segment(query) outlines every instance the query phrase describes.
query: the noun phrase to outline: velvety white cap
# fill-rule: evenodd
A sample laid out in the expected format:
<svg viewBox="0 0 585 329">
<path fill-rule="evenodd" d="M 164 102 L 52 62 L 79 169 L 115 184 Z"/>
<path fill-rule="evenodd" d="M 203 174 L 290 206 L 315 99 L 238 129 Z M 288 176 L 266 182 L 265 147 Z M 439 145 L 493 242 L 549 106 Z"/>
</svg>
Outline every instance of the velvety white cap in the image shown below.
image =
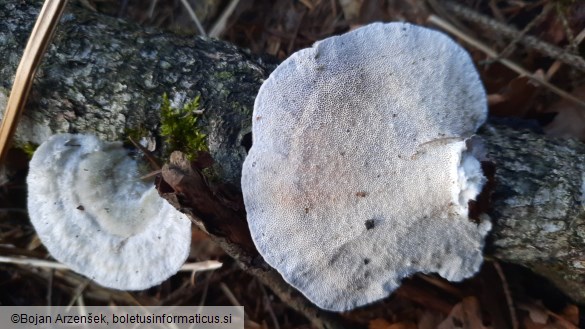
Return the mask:
<svg viewBox="0 0 585 329">
<path fill-rule="evenodd" d="M 266 261 L 280 272 L 285 279 L 321 308 L 338 311 L 346 310 L 384 298 L 399 286 L 402 279 L 418 272 L 435 272 L 449 280 L 461 280 L 474 274 L 480 267 L 485 236 L 490 228 L 489 220 L 477 225 L 468 219 L 468 201 L 476 197 L 485 181 L 479 162 L 468 152 L 465 142 L 487 118 L 487 105 L 485 92 L 473 63 L 466 51 L 442 33 L 405 23 L 375 23 L 339 36 L 326 39 L 294 54 L 280 65 L 263 84 L 256 99 L 253 116 L 253 144 L 243 166 L 242 187 L 249 224 L 255 244 Z"/>
<path fill-rule="evenodd" d="M 78 272 L 106 287 L 124 290 L 142 290 L 158 284 L 177 272 L 189 254 L 191 237 L 190 220 L 158 195 L 153 183 L 141 181 L 137 163 L 129 157 L 120 143 L 106 143 L 91 135 L 62 134 L 53 136 L 38 147 L 30 163 L 28 179 L 28 209 L 30 218 L 41 240 L 53 257 Z"/>
</svg>

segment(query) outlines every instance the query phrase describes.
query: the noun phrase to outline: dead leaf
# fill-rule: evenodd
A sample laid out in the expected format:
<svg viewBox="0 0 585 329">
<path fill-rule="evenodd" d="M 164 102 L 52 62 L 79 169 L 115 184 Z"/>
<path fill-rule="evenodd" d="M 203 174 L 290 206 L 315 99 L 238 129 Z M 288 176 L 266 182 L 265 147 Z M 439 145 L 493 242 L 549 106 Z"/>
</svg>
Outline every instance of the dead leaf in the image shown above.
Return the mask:
<svg viewBox="0 0 585 329">
<path fill-rule="evenodd" d="M 439 312 L 445 315 L 449 314 L 454 306 L 442 296 L 428 289 L 424 289 L 417 285 L 411 282 L 407 281 L 408 282 L 403 282 L 402 286 L 397 290 L 395 292 L 396 296 L 410 300 L 420 305 Z"/>
<path fill-rule="evenodd" d="M 561 315 L 563 318 L 571 323 L 576 326 L 579 325 L 579 308 L 575 305 L 567 305 L 561 313 Z"/>
<path fill-rule="evenodd" d="M 476 297 L 471 296 L 463 299 L 461 303 L 455 305 L 449 315 L 436 329 L 492 329 L 492 326 L 488 327 L 483 325 L 480 306 Z"/>
<path fill-rule="evenodd" d="M 374 319 L 369 322 L 368 329 L 387 329 L 389 328 L 391 324 L 385 320 L 383 319 Z"/>
<path fill-rule="evenodd" d="M 402 322 L 391 324 L 385 320 L 380 318 L 379 319 L 375 319 L 370 321 L 368 327 L 368 329 L 417 329 L 416 325 L 410 322 Z"/>
<path fill-rule="evenodd" d="M 538 89 L 528 77 L 517 77 L 509 81 L 507 85 L 496 93 L 488 95 L 488 100 L 490 107 L 490 114 L 497 116 L 503 116 L 507 117 L 511 116 L 518 117 L 525 117 L 528 112 L 532 107 L 534 98 Z"/>
<path fill-rule="evenodd" d="M 399 322 L 401 323 L 397 323 L 393 324 L 389 327 L 386 329 L 417 329 L 417 326 L 414 324 L 410 322 Z"/>
<path fill-rule="evenodd" d="M 547 135 L 555 137 L 568 138 L 576 138 L 585 141 L 585 108 L 567 99 L 561 99 L 544 110 L 545 113 L 558 113 L 557 115 L 551 123 L 544 128 Z M 585 84 L 576 88 L 571 94 L 580 99 L 585 100 Z"/>
<path fill-rule="evenodd" d="M 437 313 L 426 310 L 421 316 L 417 324 L 418 329 L 435 329 L 440 324 L 444 317 Z"/>
<path fill-rule="evenodd" d="M 519 309 L 527 311 L 529 314 L 529 316 L 532 321 L 533 322 L 537 324 L 545 324 L 548 322 L 549 316 L 545 308 L 539 304 L 533 303 L 527 304 L 529 303 L 521 303 L 517 305 Z"/>
<path fill-rule="evenodd" d="M 578 309 L 572 309 L 570 308 L 564 309 L 572 315 L 573 319 L 569 320 L 565 318 L 564 313 L 561 315 L 556 314 L 546 308 L 538 301 L 536 302 L 526 302 L 518 304 L 518 309 L 528 312 L 528 316 L 524 318 L 524 324 L 527 329 L 577 329 L 578 321 Z"/>
<path fill-rule="evenodd" d="M 529 329 L 565 329 L 567 328 L 557 323 L 550 323 L 542 324 L 533 322 L 530 317 L 526 317 L 523 322 L 524 328 Z"/>
</svg>

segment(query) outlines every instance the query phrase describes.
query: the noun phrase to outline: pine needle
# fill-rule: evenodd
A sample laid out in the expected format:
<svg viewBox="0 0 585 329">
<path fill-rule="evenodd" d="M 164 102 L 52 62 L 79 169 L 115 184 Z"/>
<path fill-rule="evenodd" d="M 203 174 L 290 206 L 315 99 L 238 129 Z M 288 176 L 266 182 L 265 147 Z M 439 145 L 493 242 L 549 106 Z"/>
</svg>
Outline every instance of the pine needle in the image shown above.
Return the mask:
<svg viewBox="0 0 585 329">
<path fill-rule="evenodd" d="M 18 67 L 16 73 L 12 89 L 0 128 L 0 164 L 3 161 L 10 146 L 10 142 L 16 130 L 18 122 L 27 100 L 34 76 L 42 58 L 50 42 L 68 0 L 46 0 L 41 10 L 31 34 Z"/>
</svg>

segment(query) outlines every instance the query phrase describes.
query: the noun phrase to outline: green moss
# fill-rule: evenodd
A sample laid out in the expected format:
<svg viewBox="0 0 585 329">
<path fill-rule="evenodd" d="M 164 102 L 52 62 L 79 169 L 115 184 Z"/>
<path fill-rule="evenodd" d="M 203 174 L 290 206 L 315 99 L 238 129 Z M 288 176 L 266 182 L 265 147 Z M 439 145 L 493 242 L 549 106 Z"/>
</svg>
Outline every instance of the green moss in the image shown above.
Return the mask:
<svg viewBox="0 0 585 329">
<path fill-rule="evenodd" d="M 202 132 L 201 128 L 198 124 L 199 116 L 195 113 L 199 108 L 199 96 L 179 109 L 171 107 L 167 94 L 162 95 L 161 114 L 161 135 L 164 138 L 170 152 L 177 150 L 187 154 L 191 159 L 196 155 L 197 151 L 208 151 L 207 140 L 207 135 Z"/>
<path fill-rule="evenodd" d="M 21 149 L 28 157 L 30 160 L 38 147 L 39 145 L 34 143 L 28 142 L 25 143 L 17 146 L 17 148 Z"/>
</svg>

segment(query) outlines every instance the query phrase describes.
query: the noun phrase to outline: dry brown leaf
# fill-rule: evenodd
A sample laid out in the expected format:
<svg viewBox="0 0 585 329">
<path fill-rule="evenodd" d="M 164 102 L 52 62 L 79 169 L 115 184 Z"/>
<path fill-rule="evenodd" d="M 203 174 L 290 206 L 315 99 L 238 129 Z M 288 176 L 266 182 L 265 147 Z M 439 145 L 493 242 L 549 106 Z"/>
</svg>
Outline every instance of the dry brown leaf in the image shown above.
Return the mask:
<svg viewBox="0 0 585 329">
<path fill-rule="evenodd" d="M 420 287 L 415 284 L 409 283 L 403 283 L 401 287 L 395 291 L 395 295 L 406 299 L 414 302 L 422 306 L 439 312 L 445 315 L 449 314 L 454 306 L 442 296 L 438 295 L 432 291 Z"/>
<path fill-rule="evenodd" d="M 525 117 L 528 112 L 532 107 L 532 104 L 538 88 L 528 77 L 517 77 L 509 81 L 509 82 L 506 86 L 496 93 L 488 95 L 488 99 L 490 106 L 490 114 L 497 116 L 504 116 Z"/>
<path fill-rule="evenodd" d="M 585 108 L 567 99 L 561 99 L 543 111 L 547 113 L 558 113 L 557 115 L 551 123 L 545 127 L 545 131 L 549 136 L 567 138 L 576 138 L 581 140 L 585 140 Z M 585 84 L 576 88 L 571 94 L 576 97 L 585 100 Z"/>
<path fill-rule="evenodd" d="M 399 322 L 401 323 L 397 323 L 393 324 L 389 327 L 386 329 L 417 329 L 417 326 L 414 324 L 410 322 Z"/>
<path fill-rule="evenodd" d="M 563 318 L 571 323 L 576 326 L 579 325 L 579 308 L 575 305 L 567 305 L 561 313 L 561 315 Z"/>
<path fill-rule="evenodd" d="M 484 326 L 482 319 L 480 306 L 476 297 L 471 296 L 463 299 L 461 303 L 455 305 L 449 315 L 436 329 L 492 329 L 492 327 Z"/>
<path fill-rule="evenodd" d="M 548 323 L 542 324 L 533 322 L 530 317 L 526 317 L 523 322 L 524 328 L 529 329 L 565 329 L 567 328 L 558 323 Z"/>
<path fill-rule="evenodd" d="M 385 320 L 380 318 L 379 319 L 375 319 L 370 321 L 368 325 L 368 329 L 387 329 L 389 328 L 391 324 Z"/>
<path fill-rule="evenodd" d="M 420 317 L 417 324 L 418 329 L 435 329 L 442 321 L 444 317 L 437 313 L 426 310 L 423 313 Z"/>
<path fill-rule="evenodd" d="M 549 321 L 549 316 L 546 309 L 542 306 L 538 304 L 534 303 L 521 303 L 517 305 L 519 309 L 527 311 L 529 313 L 529 317 L 532 322 L 536 324 L 545 324 Z"/>
<path fill-rule="evenodd" d="M 368 327 L 368 329 L 417 329 L 416 325 L 410 322 L 402 322 L 391 324 L 385 320 L 380 318 L 379 319 L 375 319 L 370 321 Z"/>
<path fill-rule="evenodd" d="M 578 309 L 574 309 L 570 308 L 566 309 L 568 313 L 573 319 L 569 320 L 565 318 L 565 313 L 558 315 L 547 309 L 538 302 L 529 302 L 527 303 L 522 303 L 518 304 L 518 308 L 528 312 L 528 316 L 524 317 L 524 324 L 527 329 L 577 329 L 578 321 Z"/>
</svg>

